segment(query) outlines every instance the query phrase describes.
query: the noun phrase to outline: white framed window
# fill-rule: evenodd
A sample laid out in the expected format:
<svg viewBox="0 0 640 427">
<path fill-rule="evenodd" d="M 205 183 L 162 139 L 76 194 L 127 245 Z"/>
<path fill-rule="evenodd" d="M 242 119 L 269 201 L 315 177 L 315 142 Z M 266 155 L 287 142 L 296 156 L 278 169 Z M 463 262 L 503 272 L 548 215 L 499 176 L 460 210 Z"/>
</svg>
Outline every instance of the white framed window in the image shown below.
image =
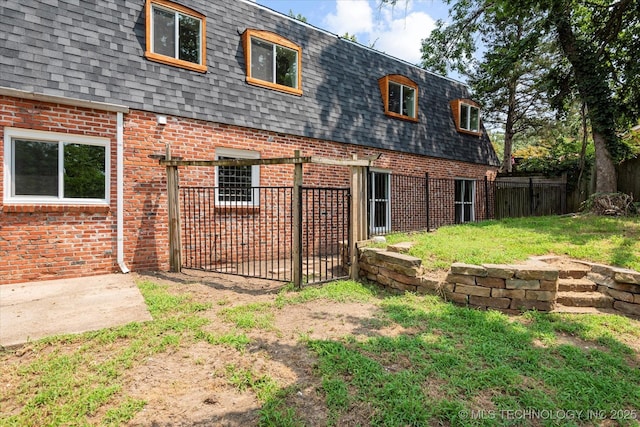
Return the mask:
<svg viewBox="0 0 640 427">
<path fill-rule="evenodd" d="M 384 108 L 385 115 L 395 118 L 416 122 L 418 121 L 417 113 L 418 99 L 418 85 L 410 79 L 401 75 L 387 75 L 378 80 L 381 92 Z"/>
<path fill-rule="evenodd" d="M 217 166 L 215 171 L 216 187 L 216 203 L 220 205 L 235 206 L 259 206 L 260 167 L 257 164 L 252 166 Z M 260 153 L 255 151 L 226 148 L 216 148 L 215 160 L 222 160 L 249 159 L 260 159 Z"/>
<path fill-rule="evenodd" d="M 379 234 L 386 233 L 391 231 L 391 177 L 390 171 L 374 169 L 370 171 L 369 178 L 369 225 L 371 234 Z"/>
<path fill-rule="evenodd" d="M 4 128 L 4 203 L 85 204 L 108 204 L 110 184 L 110 140 L 106 138 L 51 132 L 38 131 L 16 128 Z"/>
<path fill-rule="evenodd" d="M 206 25 L 204 16 L 190 9 L 167 0 L 146 0 L 146 36 L 147 40 L 145 56 L 149 59 L 202 72 L 206 71 L 206 63 L 205 59 L 206 49 Z"/>
<path fill-rule="evenodd" d="M 467 179 L 455 179 L 455 222 L 456 224 L 474 221 L 475 181 Z"/>
<path fill-rule="evenodd" d="M 461 103 L 460 106 L 460 128 L 472 132 L 480 132 L 480 111 L 478 107 L 467 104 Z"/>
<path fill-rule="evenodd" d="M 298 95 L 302 95 L 301 82 L 301 62 L 302 50 L 300 46 L 277 34 L 266 31 L 251 29 L 247 29 L 243 34 L 243 46 L 245 53 L 247 83 Z"/>
</svg>

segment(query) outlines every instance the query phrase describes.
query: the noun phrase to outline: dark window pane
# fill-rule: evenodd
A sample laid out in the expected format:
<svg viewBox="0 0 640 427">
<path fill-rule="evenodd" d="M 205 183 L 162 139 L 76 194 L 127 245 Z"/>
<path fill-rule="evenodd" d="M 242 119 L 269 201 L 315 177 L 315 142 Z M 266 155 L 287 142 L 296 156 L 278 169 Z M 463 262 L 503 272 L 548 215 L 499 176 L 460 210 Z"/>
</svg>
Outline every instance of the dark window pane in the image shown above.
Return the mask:
<svg viewBox="0 0 640 427">
<path fill-rule="evenodd" d="M 298 79 L 297 74 L 297 52 L 293 50 L 280 46 L 276 46 L 276 79 L 275 83 L 294 88 L 297 88 Z"/>
<path fill-rule="evenodd" d="M 106 177 L 105 173 L 106 167 L 106 147 L 76 144 L 64 144 L 64 198 L 88 198 L 105 199 Z"/>
<path fill-rule="evenodd" d="M 468 130 L 469 128 L 469 107 L 466 105 L 461 105 L 460 116 L 460 127 L 463 129 Z"/>
<path fill-rule="evenodd" d="M 374 228 L 387 228 L 387 201 L 375 201 L 374 204 Z"/>
<path fill-rule="evenodd" d="M 200 45 L 201 23 L 199 19 L 184 15 L 179 15 L 179 59 L 195 63 L 200 64 Z"/>
<path fill-rule="evenodd" d="M 273 82 L 273 44 L 253 38 L 251 40 L 251 73 L 254 78 L 270 82 Z"/>
<path fill-rule="evenodd" d="M 474 107 L 470 107 L 470 130 L 475 131 L 479 131 L 479 109 Z"/>
<path fill-rule="evenodd" d="M 462 196 L 463 186 L 464 184 L 462 180 L 455 180 L 455 202 L 457 203 L 462 202 Z"/>
<path fill-rule="evenodd" d="M 471 203 L 473 200 L 473 182 L 471 181 L 465 181 L 465 187 L 464 185 L 465 190 L 464 195 L 464 202 Z"/>
<path fill-rule="evenodd" d="M 156 53 L 172 57 L 175 57 L 175 13 L 170 11 L 153 7 L 153 40 L 154 44 L 153 49 L 154 53 Z"/>
<path fill-rule="evenodd" d="M 467 222 L 472 220 L 472 213 L 471 215 L 472 205 L 470 204 L 464 204 L 464 222 Z"/>
<path fill-rule="evenodd" d="M 402 114 L 406 116 L 414 118 L 416 117 L 415 112 L 415 90 L 409 87 L 403 86 L 403 110 Z"/>
<path fill-rule="evenodd" d="M 46 142 L 18 140 L 14 140 L 14 196 L 58 196 L 58 144 Z"/>
<path fill-rule="evenodd" d="M 401 86 L 398 84 L 389 81 L 389 86 L 388 107 L 389 111 L 396 113 L 401 114 L 400 103 L 401 105 Z"/>
<path fill-rule="evenodd" d="M 252 166 L 218 166 L 218 173 L 219 201 L 224 202 L 252 202 Z M 232 157 L 225 157 L 219 156 L 218 160 L 232 160 Z"/>
</svg>

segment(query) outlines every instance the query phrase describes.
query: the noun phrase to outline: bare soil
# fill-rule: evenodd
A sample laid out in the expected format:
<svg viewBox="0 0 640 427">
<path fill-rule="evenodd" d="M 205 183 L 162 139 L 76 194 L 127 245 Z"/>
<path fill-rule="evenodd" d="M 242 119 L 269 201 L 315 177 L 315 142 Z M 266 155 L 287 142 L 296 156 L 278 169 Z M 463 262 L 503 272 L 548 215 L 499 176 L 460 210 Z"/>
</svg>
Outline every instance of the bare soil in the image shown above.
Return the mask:
<svg viewBox="0 0 640 427">
<path fill-rule="evenodd" d="M 305 425 L 326 425 L 327 417 L 325 399 L 318 393 L 319 379 L 313 375 L 315 360 L 301 340 L 302 337 L 313 339 L 335 339 L 349 335 L 359 337 L 378 335 L 393 336 L 408 332 L 397 326 L 383 327 L 376 320 L 378 308 L 374 303 L 338 303 L 326 301 L 315 301 L 289 306 L 275 311 L 274 329 L 267 331 L 260 329 L 246 331 L 252 342 L 244 352 L 223 346 L 213 346 L 206 343 L 198 343 L 171 353 L 163 353 L 151 358 L 144 364 L 128 371 L 123 393 L 147 402 L 145 407 L 129 424 L 134 426 L 249 426 L 258 424 L 260 404 L 252 390 L 241 391 L 227 381 L 226 366 L 234 366 L 239 369 L 250 369 L 258 377 L 265 375 L 276 381 L 280 387 L 292 387 L 296 392 L 291 395 L 290 407 L 294 407 Z M 272 302 L 284 284 L 276 282 L 191 271 L 180 274 L 158 274 L 140 275 L 140 278 L 171 285 L 172 293 L 190 293 L 196 301 L 212 303 L 212 308 L 199 314 L 212 320 L 204 329 L 218 335 L 234 327 L 221 321 L 217 313 L 224 308 L 259 302 Z M 365 423 L 372 408 L 362 407 L 350 417 L 355 424 Z"/>
</svg>

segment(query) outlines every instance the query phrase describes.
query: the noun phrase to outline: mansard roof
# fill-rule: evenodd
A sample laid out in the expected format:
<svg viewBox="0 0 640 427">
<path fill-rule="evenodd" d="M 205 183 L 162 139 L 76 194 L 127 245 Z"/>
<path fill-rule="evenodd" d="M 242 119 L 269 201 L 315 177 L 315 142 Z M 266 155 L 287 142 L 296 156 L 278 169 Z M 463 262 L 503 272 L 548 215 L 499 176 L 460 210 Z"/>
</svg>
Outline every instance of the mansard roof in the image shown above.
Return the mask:
<svg viewBox="0 0 640 427">
<path fill-rule="evenodd" d="M 4 34 L 0 41 L 0 86 L 32 92 L 124 105 L 129 108 L 333 141 L 482 164 L 498 165 L 498 160 L 485 131 L 480 136 L 457 133 L 449 101 L 470 97 L 463 83 L 430 73 L 405 62 L 300 22 L 246 0 L 180 0 L 179 3 L 206 16 L 207 73 L 201 73 L 145 59 L 145 0 L 104 0 L 97 2 L 57 0 L 55 8 L 50 2 L 38 1 L 5 0 L 0 8 L 0 22 Z M 247 28 L 273 32 L 302 47 L 302 96 L 247 84 L 245 63 L 241 35 Z M 378 82 L 381 77 L 393 74 L 404 76 L 418 85 L 418 122 L 405 121 L 386 116 Z"/>
</svg>

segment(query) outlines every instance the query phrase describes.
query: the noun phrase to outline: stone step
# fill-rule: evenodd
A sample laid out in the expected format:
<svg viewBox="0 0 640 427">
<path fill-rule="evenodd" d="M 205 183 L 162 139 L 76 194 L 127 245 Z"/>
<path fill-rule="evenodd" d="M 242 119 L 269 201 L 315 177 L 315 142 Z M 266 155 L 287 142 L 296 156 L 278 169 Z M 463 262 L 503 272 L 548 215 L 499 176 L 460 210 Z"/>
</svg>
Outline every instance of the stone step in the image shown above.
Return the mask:
<svg viewBox="0 0 640 427">
<path fill-rule="evenodd" d="M 559 279 L 582 279 L 591 271 L 591 267 L 575 263 L 571 263 L 570 265 L 563 265 L 559 267 Z"/>
<path fill-rule="evenodd" d="M 557 293 L 557 297 L 556 301 L 559 305 L 574 307 L 585 307 L 608 308 L 612 308 L 614 300 L 612 297 L 603 294 L 599 292 L 581 292 L 563 291 Z"/>
<path fill-rule="evenodd" d="M 585 278 L 561 278 L 558 282 L 558 292 L 593 292 L 597 290 L 598 286 L 597 284 L 590 280 Z"/>
<path fill-rule="evenodd" d="M 561 304 L 556 304 L 554 308 L 551 312 L 554 313 L 582 314 L 604 314 L 602 313 L 611 314 L 619 314 L 615 309 L 609 308 L 583 307 L 570 306 L 566 306 Z"/>
</svg>

